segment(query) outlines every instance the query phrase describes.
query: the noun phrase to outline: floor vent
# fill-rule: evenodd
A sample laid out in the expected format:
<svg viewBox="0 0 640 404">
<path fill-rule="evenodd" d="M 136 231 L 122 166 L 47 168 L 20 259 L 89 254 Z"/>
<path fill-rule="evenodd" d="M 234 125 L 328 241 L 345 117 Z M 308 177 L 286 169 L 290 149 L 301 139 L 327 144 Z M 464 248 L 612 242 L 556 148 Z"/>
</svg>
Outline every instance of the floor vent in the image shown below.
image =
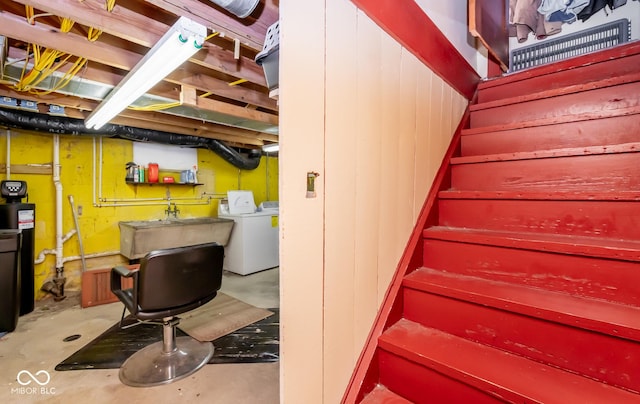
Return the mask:
<svg viewBox="0 0 640 404">
<path fill-rule="evenodd" d="M 609 48 L 629 41 L 631 36 L 629 19 L 621 19 L 616 21 L 550 40 L 534 45 L 513 50 L 510 55 L 510 72 L 514 72 L 584 54 Z"/>
</svg>

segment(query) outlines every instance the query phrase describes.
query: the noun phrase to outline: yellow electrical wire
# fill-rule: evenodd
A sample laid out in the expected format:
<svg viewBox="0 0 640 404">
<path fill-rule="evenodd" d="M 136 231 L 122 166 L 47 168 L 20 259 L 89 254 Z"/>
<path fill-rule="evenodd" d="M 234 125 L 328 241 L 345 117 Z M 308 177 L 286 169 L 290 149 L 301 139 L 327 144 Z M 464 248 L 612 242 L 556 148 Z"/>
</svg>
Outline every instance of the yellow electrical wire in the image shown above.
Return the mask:
<svg viewBox="0 0 640 404">
<path fill-rule="evenodd" d="M 237 80 L 233 82 L 228 83 L 229 86 L 233 86 L 249 81 L 246 79 L 241 79 Z"/>
<path fill-rule="evenodd" d="M 181 102 L 178 101 L 170 103 L 158 104 L 149 105 L 141 107 L 133 106 L 129 106 L 128 109 L 138 111 L 158 111 L 182 105 Z"/>
<path fill-rule="evenodd" d="M 42 95 L 51 93 L 67 85 L 70 81 L 87 63 L 89 59 L 77 57 L 75 61 L 71 67 L 57 83 L 51 89 L 44 91 L 35 90 L 36 86 L 63 66 L 70 62 L 71 54 L 52 49 L 44 48 L 36 44 L 27 44 L 27 55 L 19 81 L 13 85 L 13 88 L 19 91 L 29 91 L 29 92 Z M 33 6 L 25 6 L 25 14 L 27 21 L 31 24 L 35 24 L 35 18 L 52 14 L 40 14 L 36 15 Z M 70 32 L 75 22 L 68 18 L 58 17 L 60 24 L 60 31 L 64 33 Z M 87 40 L 95 42 L 102 33 L 101 30 L 90 27 L 87 34 Z M 105 0 L 105 6 L 108 12 L 112 12 L 116 4 L 116 0 Z M 33 48 L 33 66 L 27 74 L 26 68 L 29 62 L 29 47 Z"/>
<path fill-rule="evenodd" d="M 212 34 L 208 35 L 205 39 L 205 41 L 210 39 L 220 34 L 219 32 L 213 32 Z"/>
<path fill-rule="evenodd" d="M 89 27 L 88 33 L 87 36 L 89 41 L 94 42 L 99 38 L 103 31 L 92 27 Z M 112 12 L 115 6 L 116 0 L 106 0 L 105 3 L 105 7 L 108 12 Z"/>
<path fill-rule="evenodd" d="M 19 91 L 32 91 L 36 86 L 66 63 L 71 55 L 64 57 L 65 53 L 52 49 L 43 49 L 40 45 L 32 44 L 33 52 L 33 68 L 25 75 L 24 68 L 19 82 L 14 85 L 14 88 Z M 60 24 L 60 30 L 65 33 L 70 31 L 75 22 L 67 18 L 59 18 Z M 25 13 L 27 20 L 30 24 L 35 24 L 35 16 L 33 7 L 29 6 L 25 6 Z M 24 66 L 26 67 L 28 63 L 28 55 Z M 55 61 L 62 60 L 59 62 Z"/>
</svg>

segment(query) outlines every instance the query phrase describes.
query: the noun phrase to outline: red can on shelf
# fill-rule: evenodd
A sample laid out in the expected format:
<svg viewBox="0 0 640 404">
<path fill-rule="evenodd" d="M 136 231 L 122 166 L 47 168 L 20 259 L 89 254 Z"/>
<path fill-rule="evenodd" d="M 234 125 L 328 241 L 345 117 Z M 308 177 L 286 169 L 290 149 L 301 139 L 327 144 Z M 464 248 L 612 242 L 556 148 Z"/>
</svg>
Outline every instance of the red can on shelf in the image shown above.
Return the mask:
<svg viewBox="0 0 640 404">
<path fill-rule="evenodd" d="M 153 183 L 158 182 L 159 174 L 159 168 L 157 163 L 149 163 L 148 166 L 147 174 L 148 178 L 147 180 L 148 182 Z"/>
</svg>

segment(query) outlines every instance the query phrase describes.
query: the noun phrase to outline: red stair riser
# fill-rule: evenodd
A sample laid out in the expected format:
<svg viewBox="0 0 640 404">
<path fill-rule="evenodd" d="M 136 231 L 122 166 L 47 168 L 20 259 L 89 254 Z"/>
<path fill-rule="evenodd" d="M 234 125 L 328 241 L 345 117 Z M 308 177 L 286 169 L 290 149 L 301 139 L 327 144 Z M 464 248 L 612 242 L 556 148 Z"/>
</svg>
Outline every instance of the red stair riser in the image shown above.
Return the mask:
<svg viewBox="0 0 640 404">
<path fill-rule="evenodd" d="M 631 56 L 610 61 L 606 63 L 598 63 L 573 69 L 540 76 L 533 76 L 515 83 L 508 83 L 503 85 L 487 86 L 479 86 L 481 87 L 478 93 L 478 103 L 490 102 L 501 99 L 522 96 L 526 96 L 544 89 L 557 89 L 569 86 L 579 85 L 590 82 L 600 80 L 604 77 L 610 77 L 612 71 L 615 71 L 616 76 L 637 73 L 640 62 L 640 54 L 636 54 Z"/>
<path fill-rule="evenodd" d="M 605 109 L 610 110 L 621 109 L 640 105 L 640 82 L 636 82 L 612 87 L 601 88 L 583 92 L 507 105 L 488 109 L 472 110 L 470 118 L 470 123 L 472 128 L 505 124 L 544 119 L 587 114 Z"/>
<path fill-rule="evenodd" d="M 477 133 L 470 131 L 468 135 L 463 132 L 461 140 L 461 156 L 467 156 L 548 150 L 556 149 L 620 144 L 638 142 L 640 138 L 640 118 L 637 114 L 618 116 L 594 120 L 589 120 L 570 122 L 554 125 L 528 127 L 495 132 Z"/>
<path fill-rule="evenodd" d="M 473 228 L 493 230 L 505 230 L 519 232 L 532 232 L 601 237 L 640 239 L 640 204 L 636 202 L 594 201 L 563 201 L 462 199 L 439 200 L 439 226 Z"/>
<path fill-rule="evenodd" d="M 380 382 L 391 390 L 418 404 L 451 403 L 464 403 L 485 404 L 502 403 L 505 402 L 465 384 L 461 381 L 455 380 L 433 370 L 382 349 L 378 352 L 381 368 Z"/>
<path fill-rule="evenodd" d="M 547 191 L 551 192 L 568 191 L 596 192 L 601 191 L 623 191 L 640 190 L 640 153 L 624 153 L 620 154 L 589 155 L 539 159 L 500 161 L 469 164 L 457 164 L 452 166 L 452 189 L 456 190 L 497 191 L 516 190 L 527 191 Z"/>
<path fill-rule="evenodd" d="M 521 355 L 543 363 L 553 365 L 579 373 L 604 382 L 636 391 L 640 390 L 640 375 L 637 371 L 640 366 L 640 344 L 614 337 L 496 309 L 411 289 L 404 288 L 405 307 L 404 312 L 406 319 L 464 338 Z"/>
<path fill-rule="evenodd" d="M 640 274 L 638 263 L 630 262 L 516 249 L 429 239 L 424 242 L 423 255 L 424 267 L 486 279 L 548 289 L 552 291 L 564 292 L 578 296 L 601 299 L 609 301 L 640 306 Z"/>
</svg>

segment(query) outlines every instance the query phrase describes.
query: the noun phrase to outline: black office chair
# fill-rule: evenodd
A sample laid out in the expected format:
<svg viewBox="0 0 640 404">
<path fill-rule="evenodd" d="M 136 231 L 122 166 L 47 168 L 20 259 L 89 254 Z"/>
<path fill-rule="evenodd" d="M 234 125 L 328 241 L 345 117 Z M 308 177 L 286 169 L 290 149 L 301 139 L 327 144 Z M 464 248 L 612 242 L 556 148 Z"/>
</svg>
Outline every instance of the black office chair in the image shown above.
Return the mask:
<svg viewBox="0 0 640 404">
<path fill-rule="evenodd" d="M 200 342 L 188 336 L 176 337 L 176 330 L 179 320 L 175 315 L 192 310 L 212 300 L 221 286 L 224 251 L 223 247 L 215 243 L 152 251 L 140 260 L 140 267 L 136 271 L 120 265 L 111 270 L 111 290 L 124 304 L 126 309 L 139 321 L 162 320 L 163 328 L 163 341 L 152 344 L 135 353 L 125 361 L 119 372 L 120 380 L 125 384 L 138 387 L 151 386 L 169 383 L 185 377 L 195 372 L 207 363 L 213 354 L 213 344 L 209 342 Z M 133 279 L 133 287 L 129 289 L 122 289 L 122 277 Z"/>
</svg>

